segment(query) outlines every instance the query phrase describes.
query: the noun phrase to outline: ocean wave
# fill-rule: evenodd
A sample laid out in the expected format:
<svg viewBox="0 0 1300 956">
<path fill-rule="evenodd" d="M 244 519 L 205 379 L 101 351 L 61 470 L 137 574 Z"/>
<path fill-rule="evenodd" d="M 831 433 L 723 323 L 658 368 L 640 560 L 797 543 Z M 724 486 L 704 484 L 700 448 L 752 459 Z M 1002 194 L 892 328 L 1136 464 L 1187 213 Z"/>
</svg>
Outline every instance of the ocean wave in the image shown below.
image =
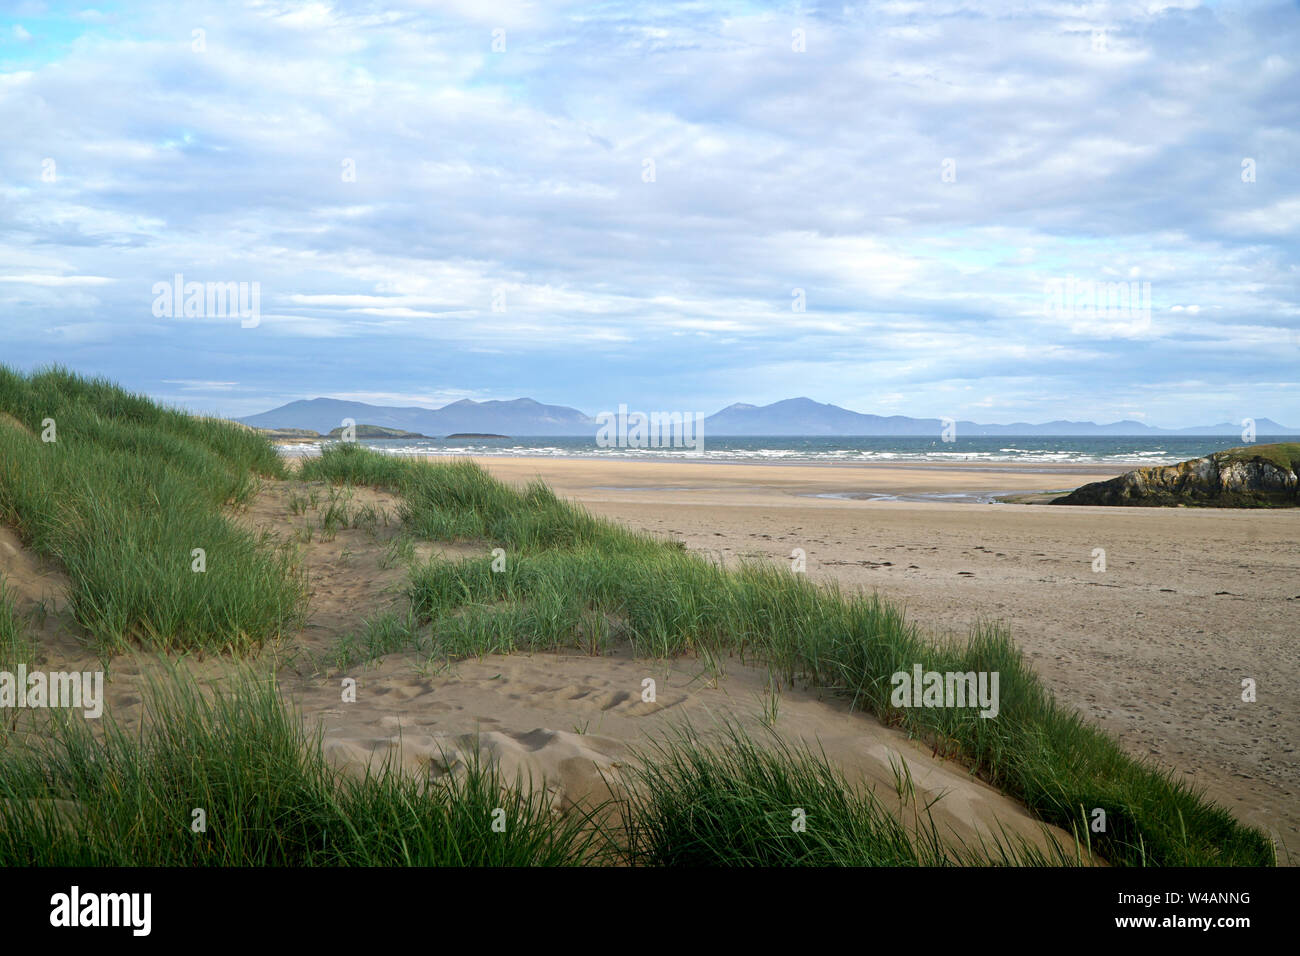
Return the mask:
<svg viewBox="0 0 1300 956">
<path fill-rule="evenodd" d="M 395 441 L 360 441 L 365 447 L 400 456 L 578 458 L 626 460 L 667 460 L 729 462 L 831 464 L 878 463 L 932 465 L 956 464 L 1131 465 L 1170 464 L 1209 452 L 1190 445 L 1186 451 L 1170 450 L 1166 442 L 1145 448 L 1130 441 L 1094 439 L 1056 447 L 1012 447 L 988 439 L 986 447 L 978 447 L 980 440 L 967 440 L 971 448 L 935 448 L 932 441 L 880 439 L 876 447 L 855 447 L 829 439 L 799 439 L 784 448 L 769 439 L 749 445 L 736 441 L 709 446 L 706 440 L 704 450 L 689 448 L 605 448 L 578 440 L 541 440 L 534 444 L 519 440 L 511 444 L 466 442 L 447 444 L 435 440 Z M 280 452 L 288 458 L 319 455 L 324 442 L 281 446 Z"/>
</svg>

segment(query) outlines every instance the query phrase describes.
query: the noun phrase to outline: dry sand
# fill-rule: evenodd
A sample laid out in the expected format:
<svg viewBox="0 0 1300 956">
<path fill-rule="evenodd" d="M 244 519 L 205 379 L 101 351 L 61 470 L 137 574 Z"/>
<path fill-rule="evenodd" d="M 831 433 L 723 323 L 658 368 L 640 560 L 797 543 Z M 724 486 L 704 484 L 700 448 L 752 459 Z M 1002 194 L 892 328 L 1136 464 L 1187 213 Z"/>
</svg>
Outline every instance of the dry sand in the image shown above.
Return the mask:
<svg viewBox="0 0 1300 956">
<path fill-rule="evenodd" d="M 638 750 L 687 723 L 714 740 L 723 717 L 739 723 L 760 743 L 768 739 L 763 713 L 772 691 L 768 671 L 726 659 L 718 671 L 693 658 L 665 661 L 635 660 L 624 649 L 599 657 L 582 654 L 493 655 L 441 667 L 413 655 L 391 655 L 376 666 L 351 670 L 358 682 L 356 703 L 341 703 L 338 679 L 303 681 L 293 691 L 323 727 L 325 754 L 342 766 L 361 768 L 396 760 L 411 771 L 434 778 L 463 767 L 475 751 L 498 763 L 506 779 L 545 780 L 552 807 L 563 808 L 578 800 L 599 801 L 611 795 L 607 785 Z M 938 830 L 957 846 L 973 847 L 1010 834 L 1043 848 L 1046 829 L 1066 848 L 1073 845 L 1067 833 L 1034 820 L 1020 805 L 876 719 L 805 690 L 777 687 L 778 709 L 770 725 L 785 739 L 823 751 L 853 784 L 871 787 L 882 803 L 911 826 L 919 808 L 935 802 L 930 812 Z M 906 769 L 913 781 L 909 798 L 900 802 L 895 773 Z M 655 701 L 642 699 L 646 680 L 654 680 Z"/>
</svg>

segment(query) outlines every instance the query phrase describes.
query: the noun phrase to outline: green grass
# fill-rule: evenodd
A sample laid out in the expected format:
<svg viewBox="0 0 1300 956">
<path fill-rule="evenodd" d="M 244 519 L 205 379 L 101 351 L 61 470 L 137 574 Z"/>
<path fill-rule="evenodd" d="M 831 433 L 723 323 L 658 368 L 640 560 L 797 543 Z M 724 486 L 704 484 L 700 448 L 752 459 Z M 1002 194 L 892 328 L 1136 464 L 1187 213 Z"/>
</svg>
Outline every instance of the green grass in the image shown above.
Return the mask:
<svg viewBox="0 0 1300 956">
<path fill-rule="evenodd" d="M 413 624 L 385 629 L 381 643 L 386 652 L 398 649 L 405 633 L 440 657 L 576 647 L 598 654 L 614 640 L 628 641 L 637 654 L 664 657 L 693 652 L 715 658 L 734 653 L 766 663 L 792 683 L 801 681 L 842 694 L 888 723 L 901 727 L 1020 800 L 1041 819 L 1078 833 L 1094 807 L 1106 810 L 1108 830 L 1091 836 L 1094 849 L 1115 865 L 1268 865 L 1275 862 L 1272 843 L 1262 831 L 1245 826 L 1171 774 L 1126 755 L 1112 739 L 1053 700 L 1003 629 L 982 627 L 963 642 L 936 642 L 920 632 L 893 606 L 873 596 L 846 595 L 771 564 L 750 563 L 731 571 L 671 545 L 593 517 L 535 484 L 516 492 L 471 463 L 431 464 L 394 459 L 354 446 L 331 447 L 306 467 L 311 478 L 381 485 L 403 494 L 405 522 L 420 536 L 482 541 L 484 558 L 456 563 L 433 562 L 412 572 Z M 989 720 L 960 708 L 894 708 L 890 702 L 890 676 L 920 663 L 925 670 L 1000 673 L 1001 712 Z M 493 572 L 490 546 L 506 550 L 505 570 Z"/>
<path fill-rule="evenodd" d="M 543 781 L 505 781 L 495 767 L 473 757 L 460 774 L 427 781 L 386 764 L 361 776 L 331 767 L 322 754 L 319 736 L 304 732 L 302 717 L 284 703 L 273 681 L 242 671 L 223 687 L 205 690 L 177 669 L 149 684 L 146 719 L 137 727 L 122 727 L 107 715 L 99 729 L 75 715 L 46 715 L 45 724 L 0 750 L 0 866 L 559 866 L 585 864 L 745 866 L 766 865 L 1070 865 L 1078 862 L 1077 849 L 1056 847 L 1043 851 L 1011 839 L 965 848 L 934 824 L 930 808 L 915 808 L 908 823 L 899 822 L 868 790 L 851 789 L 823 756 L 789 746 L 773 735 L 774 746 L 760 747 L 732 724 L 720 744 L 707 745 L 688 727 L 635 755 L 626 774 L 610 781 L 614 801 L 552 813 Z M 807 829 L 796 834 L 791 827 L 793 809 L 804 810 Z M 909 781 L 899 773 L 899 793 L 912 800 Z"/>
<path fill-rule="evenodd" d="M 265 439 L 234 424 L 169 410 L 97 379 L 88 380 L 56 368 L 24 376 L 0 366 L 0 408 L 22 427 L 0 423 L 0 519 L 13 525 L 29 548 L 58 560 L 69 576 L 72 613 L 105 653 L 119 652 L 136 643 L 160 649 L 248 650 L 301 621 L 306 586 L 287 556 L 233 523 L 223 509 L 246 502 L 256 490 L 258 477 L 282 477 L 284 466 Z M 54 422 L 56 442 L 41 441 L 47 419 Z M 194 549 L 205 552 L 206 571 L 194 571 Z"/>
<path fill-rule="evenodd" d="M 495 481 L 473 462 L 460 460 L 429 467 L 373 452 L 355 444 L 328 445 L 320 457 L 304 461 L 301 473 L 303 479 L 367 485 L 397 491 L 405 498 L 401 517 L 412 533 L 422 538 L 441 541 L 492 540 L 524 551 L 596 544 L 617 548 L 621 543 L 650 543 L 650 539 L 599 520 L 559 498 L 541 481 L 533 482 L 521 493 Z"/>
<path fill-rule="evenodd" d="M 504 784 L 495 769 L 472 760 L 464 775 L 433 783 L 388 768 L 360 777 L 344 774 L 327 764 L 316 738 L 307 735 L 300 716 L 284 705 L 274 683 L 244 674 L 223 690 L 208 694 L 178 674 L 151 687 L 148 728 L 141 734 L 105 718 L 98 733 L 77 717 L 52 716 L 43 732 L 31 735 L 26 747 L 11 745 L 0 752 L 0 866 L 552 866 L 597 861 L 605 848 L 601 835 L 584 814 L 552 815 L 542 788 Z M 206 812 L 206 830 L 194 832 L 195 808 Z M 505 823 L 502 833 L 493 829 L 494 816 Z"/>
<path fill-rule="evenodd" d="M 733 724 L 727 724 L 720 740 L 709 745 L 688 725 L 635 754 L 624 816 L 626 856 L 631 865 L 680 866 L 880 866 L 1025 865 L 1077 865 L 1087 858 L 1081 846 L 1063 847 L 1045 832 L 1044 849 L 1007 835 L 985 844 L 964 846 L 954 833 L 947 833 L 933 820 L 933 806 L 917 807 L 911 779 L 901 767 L 895 770 L 896 786 L 904 811 L 893 813 L 867 788 L 852 788 L 824 754 L 792 745 L 775 735 L 762 747 Z"/>
<path fill-rule="evenodd" d="M 0 670 L 14 672 L 19 664 L 31 666 L 35 658 L 35 644 L 26 632 L 24 623 L 18 612 L 2 575 L 0 575 Z"/>
<path fill-rule="evenodd" d="M 1262 459 L 1280 468 L 1300 472 L 1300 443 L 1272 443 L 1239 447 L 1226 450 L 1217 454 L 1226 456 L 1227 460 L 1246 462 L 1256 459 Z"/>
<path fill-rule="evenodd" d="M 344 636 L 336 646 L 334 663 L 341 672 L 357 664 L 372 661 L 391 653 L 422 649 L 428 642 L 426 631 L 412 615 L 387 612 L 362 622 L 360 629 Z"/>
</svg>

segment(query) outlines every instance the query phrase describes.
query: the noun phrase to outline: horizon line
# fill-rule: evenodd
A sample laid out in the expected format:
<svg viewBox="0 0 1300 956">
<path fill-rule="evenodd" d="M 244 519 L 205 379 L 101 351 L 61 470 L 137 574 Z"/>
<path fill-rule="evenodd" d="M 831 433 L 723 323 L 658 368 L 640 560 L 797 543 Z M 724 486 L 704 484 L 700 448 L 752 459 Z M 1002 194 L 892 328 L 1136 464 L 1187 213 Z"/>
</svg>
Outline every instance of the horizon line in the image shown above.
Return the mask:
<svg viewBox="0 0 1300 956">
<path fill-rule="evenodd" d="M 862 412 L 831 402 L 823 402 L 803 396 L 795 396 L 762 405 L 739 401 L 728 404 L 711 413 L 676 409 L 677 414 L 704 414 L 706 419 L 740 405 L 757 410 L 767 409 L 784 402 L 805 400 L 820 406 L 853 414 L 886 419 L 901 418 L 913 421 L 952 421 L 959 425 L 964 423 L 984 428 L 1003 426 L 1041 427 L 1058 423 L 1102 428 L 1131 423 L 1149 430 L 1176 431 L 1231 426 L 1232 431 L 1214 434 L 1236 434 L 1242 427 L 1229 421 L 1177 426 L 1157 425 L 1130 418 L 1098 423 L 1095 419 L 1070 419 L 1058 418 L 1040 422 L 1022 420 L 987 422 L 943 416 L 920 416 L 897 413 Z M 510 399 L 482 399 L 458 398 L 440 406 L 422 405 L 388 405 L 354 399 L 345 399 L 319 395 L 312 398 L 293 399 L 271 408 L 237 417 L 221 415 L 244 424 L 246 419 L 268 414 L 293 404 L 321 401 L 348 402 L 383 409 L 418 409 L 431 412 L 439 412 L 458 404 L 482 405 L 492 402 L 507 404 L 526 401 L 549 408 L 562 408 L 577 412 L 589 419 L 594 427 L 598 415 L 617 413 L 605 411 L 592 415 L 576 406 L 550 404 L 525 395 Z M 1253 422 L 1267 421 L 1283 430 L 1268 434 L 1300 435 L 1300 429 L 1287 426 L 1267 415 L 1249 417 Z M 847 437 L 875 437 L 873 433 L 837 432 L 832 434 Z M 674 414 L 657 408 L 649 412 L 633 409 L 630 414 Z M 821 437 L 816 435 L 774 433 L 770 437 Z M 1145 432 L 1115 433 L 1112 437 L 1141 437 Z M 569 437 L 569 433 L 553 433 L 552 437 Z M 626 408 L 628 403 L 619 403 L 618 407 Z"/>
</svg>

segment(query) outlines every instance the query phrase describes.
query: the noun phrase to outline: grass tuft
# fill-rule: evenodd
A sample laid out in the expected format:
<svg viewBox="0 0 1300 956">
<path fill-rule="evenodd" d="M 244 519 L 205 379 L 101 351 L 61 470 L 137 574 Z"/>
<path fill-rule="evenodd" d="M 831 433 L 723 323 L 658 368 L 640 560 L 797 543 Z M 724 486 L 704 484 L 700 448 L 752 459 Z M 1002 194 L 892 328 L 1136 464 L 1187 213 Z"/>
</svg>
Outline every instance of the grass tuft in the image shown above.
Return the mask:
<svg viewBox="0 0 1300 956">
<path fill-rule="evenodd" d="M 823 753 L 792 745 L 773 733 L 767 746 L 759 746 L 734 723 L 728 723 L 719 742 L 707 745 L 689 725 L 636 754 L 637 762 L 632 765 L 624 823 L 626 854 L 633 865 L 680 866 L 851 866 L 1078 865 L 1081 856 L 1048 839 L 1045 850 L 1014 838 L 1000 838 L 987 845 L 965 846 L 953 833 L 944 833 L 933 818 L 932 805 L 916 812 L 911 826 L 889 811 L 869 789 L 853 789 Z M 900 791 L 900 798 L 914 800 L 914 793 Z"/>
<path fill-rule="evenodd" d="M 27 635 L 24 621 L 18 612 L 2 575 L 0 575 L 0 671 L 14 672 L 20 664 L 31 667 L 35 659 L 35 642 Z"/>
<path fill-rule="evenodd" d="M 462 774 L 434 783 L 385 767 L 359 778 L 330 767 L 321 752 L 319 738 L 308 737 L 300 716 L 284 704 L 273 682 L 244 673 L 224 688 L 210 693 L 178 673 L 150 687 L 147 730 L 125 729 L 106 716 L 98 730 L 76 717 L 50 717 L 48 727 L 21 746 L 11 745 L 0 754 L 0 866 L 551 866 L 595 861 L 604 847 L 584 814 L 553 815 L 541 787 L 505 786 L 497 771 L 473 759 Z"/>
</svg>

